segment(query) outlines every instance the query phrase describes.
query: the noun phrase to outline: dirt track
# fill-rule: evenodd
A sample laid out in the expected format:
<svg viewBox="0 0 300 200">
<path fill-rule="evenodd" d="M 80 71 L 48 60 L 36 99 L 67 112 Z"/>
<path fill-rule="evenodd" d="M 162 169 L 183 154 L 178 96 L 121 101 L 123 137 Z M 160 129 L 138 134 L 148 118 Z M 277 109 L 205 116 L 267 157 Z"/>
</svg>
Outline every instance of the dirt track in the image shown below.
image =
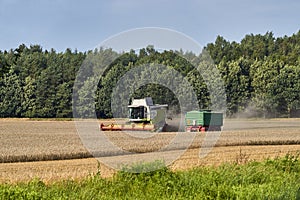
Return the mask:
<svg viewBox="0 0 300 200">
<path fill-rule="evenodd" d="M 192 148 L 187 150 L 184 154 L 177 158 L 170 166 L 173 170 L 186 169 L 203 165 L 218 165 L 224 162 L 235 162 L 242 163 L 252 160 L 259 160 L 270 157 L 284 156 L 287 153 L 295 153 L 300 151 L 300 119 L 288 120 L 284 119 L 276 120 L 232 120 L 226 121 L 225 127 L 217 144 L 205 158 L 199 159 L 199 152 L 204 135 L 198 134 L 192 144 Z M 66 154 L 67 155 L 86 152 L 78 136 L 73 122 L 57 121 L 38 121 L 5 119 L 7 120 L 0 120 L 0 157 L 4 159 L 10 156 L 20 155 L 18 156 L 30 155 L 34 157 L 44 155 Z M 4 163 L 0 164 L 0 182 L 6 182 L 27 181 L 37 177 L 47 182 L 56 180 L 67 179 L 79 179 L 85 177 L 90 174 L 94 174 L 100 171 L 102 176 L 107 177 L 111 176 L 114 171 L 103 164 L 99 164 L 95 158 L 88 158 L 86 159 L 78 159 L 51 161 L 8 163 Z M 134 146 L 132 142 L 141 150 L 148 148 L 143 140 L 139 139 L 140 143 L 135 140 L 128 140 L 128 136 L 124 135 L 115 138 L 115 134 L 108 133 L 108 136 L 115 144 L 120 145 L 126 149 Z M 113 156 L 99 159 L 105 163 L 117 161 L 125 163 L 129 160 L 133 160 L 133 155 Z M 164 145 L 168 137 L 175 133 L 163 133 L 155 139 L 151 139 L 145 143 L 150 144 L 152 140 L 152 145 L 161 142 L 160 145 Z M 173 150 L 165 152 L 166 156 L 178 153 L 178 150 Z M 148 157 L 151 153 L 137 155 Z M 291 145 L 282 145 L 286 143 Z M 258 145 L 260 144 L 269 144 L 267 145 Z"/>
</svg>

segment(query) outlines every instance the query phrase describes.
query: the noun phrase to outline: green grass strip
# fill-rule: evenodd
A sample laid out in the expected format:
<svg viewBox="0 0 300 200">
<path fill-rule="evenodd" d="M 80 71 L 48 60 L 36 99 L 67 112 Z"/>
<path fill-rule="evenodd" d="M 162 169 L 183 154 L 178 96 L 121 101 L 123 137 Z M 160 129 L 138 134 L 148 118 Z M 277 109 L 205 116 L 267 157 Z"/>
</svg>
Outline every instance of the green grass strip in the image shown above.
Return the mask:
<svg viewBox="0 0 300 200">
<path fill-rule="evenodd" d="M 298 156 L 291 155 L 287 155 L 283 158 L 271 159 L 260 162 L 250 162 L 244 165 L 232 164 L 225 164 L 218 167 L 199 167 L 192 170 L 172 172 L 161 162 L 139 164 L 125 167 L 127 172 L 122 171 L 118 173 L 111 179 L 102 179 L 99 174 L 88 177 L 84 180 L 77 182 L 72 180 L 53 183 L 48 185 L 39 180 L 33 180 L 29 183 L 9 184 L 4 184 L 0 185 L 0 199 L 71 199 L 148 199 L 289 199 L 300 199 L 300 161 Z M 153 170 L 153 168 L 157 170 L 144 173 L 133 173 L 137 171 Z"/>
</svg>

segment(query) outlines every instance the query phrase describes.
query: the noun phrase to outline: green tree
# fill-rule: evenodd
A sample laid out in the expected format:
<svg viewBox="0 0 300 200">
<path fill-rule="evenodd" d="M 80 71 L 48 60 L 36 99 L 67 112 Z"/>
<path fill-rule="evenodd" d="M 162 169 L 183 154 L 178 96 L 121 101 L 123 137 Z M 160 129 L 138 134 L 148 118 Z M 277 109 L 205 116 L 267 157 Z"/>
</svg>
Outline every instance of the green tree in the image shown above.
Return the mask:
<svg viewBox="0 0 300 200">
<path fill-rule="evenodd" d="M 286 111 L 289 115 L 295 111 L 300 109 L 300 66 L 291 66 L 287 65 L 281 70 L 276 83 L 277 86 L 276 89 L 278 97 L 283 103 L 281 103 L 281 109 L 282 111 Z"/>
<path fill-rule="evenodd" d="M 225 63 L 225 62 L 220 63 L 218 67 L 222 74 L 223 79 L 225 83 L 226 92 L 227 100 L 227 111 L 229 115 L 233 115 L 235 113 L 244 111 L 251 99 L 252 88 L 250 76 L 250 67 L 251 63 L 246 59 L 241 57 L 239 60 Z"/>
<path fill-rule="evenodd" d="M 251 74 L 253 78 L 253 83 L 252 81 L 253 89 L 253 97 L 252 101 L 256 106 L 259 112 L 262 113 L 263 117 L 272 117 L 277 116 L 279 108 L 281 104 L 278 100 L 278 96 L 277 89 L 281 85 L 276 84 L 280 71 L 283 67 L 283 63 L 279 61 L 266 60 L 264 61 L 255 61 L 251 68 Z"/>
<path fill-rule="evenodd" d="M 20 78 L 17 74 L 13 72 L 12 68 L 9 73 L 4 76 L 3 85 L 1 88 L 0 97 L 1 101 L 0 102 L 0 116 L 3 117 L 21 117 L 22 109 L 23 95 L 22 84 Z"/>
<path fill-rule="evenodd" d="M 37 116 L 36 100 L 36 83 L 35 79 L 34 79 L 29 76 L 25 78 L 25 84 L 23 88 L 24 94 L 24 100 L 22 103 L 22 108 L 23 112 L 22 113 L 22 117 L 28 117 L 30 118 L 35 117 Z"/>
</svg>

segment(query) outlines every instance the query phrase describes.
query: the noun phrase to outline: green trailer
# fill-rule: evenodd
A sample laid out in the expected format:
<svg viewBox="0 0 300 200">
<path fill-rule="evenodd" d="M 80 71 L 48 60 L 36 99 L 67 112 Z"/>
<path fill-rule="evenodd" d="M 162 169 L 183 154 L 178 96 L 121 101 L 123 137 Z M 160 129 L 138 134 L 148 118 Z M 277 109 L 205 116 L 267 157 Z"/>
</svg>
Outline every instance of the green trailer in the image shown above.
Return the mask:
<svg viewBox="0 0 300 200">
<path fill-rule="evenodd" d="M 221 127 L 223 126 L 223 113 L 219 112 L 213 112 L 210 110 L 201 110 L 199 111 L 191 111 L 186 113 L 185 118 L 185 128 L 187 132 L 194 132 L 217 131 L 221 131 Z"/>
</svg>

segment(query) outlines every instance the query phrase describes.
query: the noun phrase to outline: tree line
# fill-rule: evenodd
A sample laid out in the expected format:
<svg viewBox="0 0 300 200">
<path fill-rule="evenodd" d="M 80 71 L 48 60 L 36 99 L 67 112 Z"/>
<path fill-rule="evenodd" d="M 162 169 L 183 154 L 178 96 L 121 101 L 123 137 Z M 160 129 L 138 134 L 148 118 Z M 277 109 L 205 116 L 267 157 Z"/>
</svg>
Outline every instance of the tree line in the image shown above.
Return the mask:
<svg viewBox="0 0 300 200">
<path fill-rule="evenodd" d="M 150 96 L 154 99 L 155 103 L 167 103 L 175 113 L 185 109 L 180 106 L 181 96 L 176 96 L 172 90 L 162 85 L 152 83 L 143 85 L 139 88 L 134 88 L 126 79 L 120 86 L 119 82 L 126 73 L 133 70 L 138 66 L 144 65 L 150 69 L 157 69 L 156 78 L 165 79 L 166 83 L 178 81 L 171 69 L 173 69 L 188 80 L 197 98 L 198 107 L 202 109 L 211 108 L 212 102 L 211 93 L 203 75 L 197 69 L 201 66 L 205 66 L 208 59 L 204 52 L 197 56 L 191 52 L 173 51 L 158 51 L 151 45 L 137 51 L 118 53 L 110 49 L 98 49 L 81 53 L 76 50 L 67 49 L 63 52 L 57 52 L 53 49 L 44 51 L 40 45 L 32 45 L 28 47 L 22 43 L 18 48 L 7 51 L 0 51 L 0 117 L 44 117 L 69 118 L 73 116 L 72 103 L 75 88 L 79 106 L 76 111 L 88 117 L 91 113 L 86 113 L 86 102 L 87 98 L 94 98 L 93 103 L 98 117 L 113 117 L 116 112 L 110 108 L 113 101 L 124 98 L 139 98 Z M 204 49 L 210 56 L 220 73 L 224 84 L 226 98 L 227 116 L 234 116 L 244 115 L 252 117 L 286 117 L 299 116 L 300 104 L 300 31 L 291 36 L 275 37 L 271 31 L 263 35 L 259 34 L 255 35 L 251 34 L 247 35 L 239 42 L 230 42 L 221 36 L 217 37 L 214 43 L 207 44 Z M 82 65 L 90 66 L 90 70 L 85 75 L 97 74 L 97 68 L 111 56 L 111 61 L 99 77 L 86 78 L 85 82 L 74 87 L 74 83 Z M 135 79 L 146 80 L 152 72 L 136 72 Z M 122 91 L 132 90 L 130 96 L 123 96 L 119 92 L 112 98 L 116 86 Z M 96 82 L 96 88 L 92 96 L 88 93 Z M 163 72 L 159 66 L 166 66 Z M 184 91 L 174 91 L 184 95 Z M 117 114 L 123 116 L 126 111 Z M 124 105 L 130 103 L 125 101 Z"/>
</svg>

